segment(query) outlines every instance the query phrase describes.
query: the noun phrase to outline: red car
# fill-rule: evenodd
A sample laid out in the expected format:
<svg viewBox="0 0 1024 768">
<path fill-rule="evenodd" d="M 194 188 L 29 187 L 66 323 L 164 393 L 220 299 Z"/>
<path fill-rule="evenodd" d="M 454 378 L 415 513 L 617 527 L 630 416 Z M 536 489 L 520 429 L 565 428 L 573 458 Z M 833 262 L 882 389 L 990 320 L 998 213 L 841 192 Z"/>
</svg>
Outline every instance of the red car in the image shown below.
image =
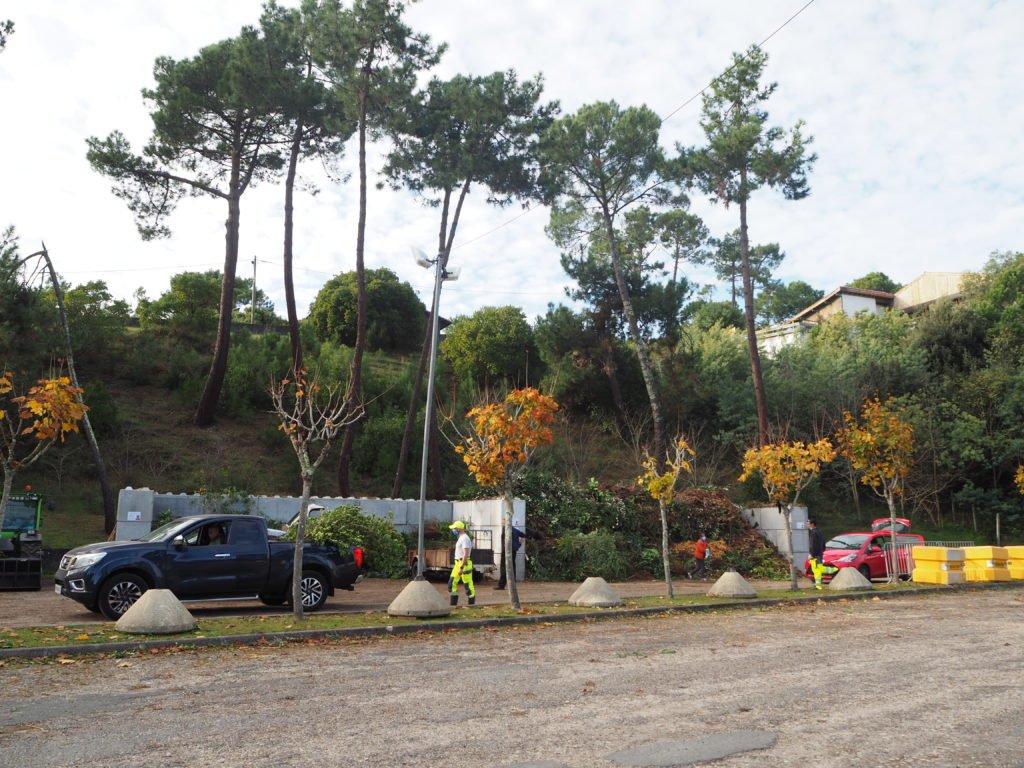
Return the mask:
<svg viewBox="0 0 1024 768">
<path fill-rule="evenodd" d="M 872 520 L 871 531 L 887 530 L 892 527 L 892 520 L 888 517 L 884 517 Z M 900 518 L 895 518 L 895 529 L 897 533 L 906 533 L 910 531 L 911 525 L 909 520 L 905 518 Z"/>
<path fill-rule="evenodd" d="M 889 550 L 892 534 L 890 530 L 877 530 L 869 532 L 854 532 L 841 534 L 827 541 L 823 558 L 826 565 L 831 565 L 838 568 L 851 567 L 857 568 L 867 580 L 887 578 L 888 574 L 886 558 L 891 562 L 892 555 Z M 906 533 L 896 533 L 896 542 L 899 547 L 897 558 L 901 577 L 905 578 L 909 577 L 911 569 L 909 550 L 912 545 L 924 545 L 924 537 L 918 534 Z M 805 564 L 805 575 L 813 579 L 809 559 Z M 830 576 L 826 575 L 824 580 L 830 580 Z"/>
</svg>

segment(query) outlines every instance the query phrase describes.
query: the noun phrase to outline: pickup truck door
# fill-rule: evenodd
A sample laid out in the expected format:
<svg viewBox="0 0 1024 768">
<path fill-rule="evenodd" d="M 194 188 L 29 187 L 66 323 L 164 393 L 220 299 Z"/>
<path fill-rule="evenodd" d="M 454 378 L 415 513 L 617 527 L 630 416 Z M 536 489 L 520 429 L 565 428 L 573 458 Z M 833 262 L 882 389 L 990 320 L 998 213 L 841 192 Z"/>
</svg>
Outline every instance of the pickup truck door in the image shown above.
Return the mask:
<svg viewBox="0 0 1024 768">
<path fill-rule="evenodd" d="M 208 522 L 182 532 L 184 544 L 177 547 L 173 542 L 167 544 L 165 570 L 168 586 L 180 598 L 202 598 L 241 595 L 254 595 L 261 591 L 269 565 L 268 549 L 265 531 L 260 526 L 260 521 L 241 518 L 221 523 L 226 532 L 226 543 L 208 543 L 205 531 Z"/>
<path fill-rule="evenodd" d="M 233 572 L 235 576 L 235 586 L 239 594 L 256 595 L 264 591 L 270 566 L 269 546 L 265 527 L 260 520 L 240 519 L 232 521 L 228 536 L 228 545 L 232 556 Z"/>
</svg>

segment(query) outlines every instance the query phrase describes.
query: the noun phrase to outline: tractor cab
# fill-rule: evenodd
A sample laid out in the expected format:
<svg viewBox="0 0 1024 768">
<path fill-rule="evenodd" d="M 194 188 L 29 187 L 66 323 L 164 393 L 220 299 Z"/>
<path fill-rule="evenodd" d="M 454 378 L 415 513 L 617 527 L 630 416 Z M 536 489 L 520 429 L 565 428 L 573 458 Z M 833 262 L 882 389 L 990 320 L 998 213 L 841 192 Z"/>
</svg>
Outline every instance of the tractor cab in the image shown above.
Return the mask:
<svg viewBox="0 0 1024 768">
<path fill-rule="evenodd" d="M 31 493 L 10 495 L 0 523 L 0 590 L 37 590 L 41 589 L 42 553 L 40 527 L 42 503 L 42 495 Z"/>
</svg>

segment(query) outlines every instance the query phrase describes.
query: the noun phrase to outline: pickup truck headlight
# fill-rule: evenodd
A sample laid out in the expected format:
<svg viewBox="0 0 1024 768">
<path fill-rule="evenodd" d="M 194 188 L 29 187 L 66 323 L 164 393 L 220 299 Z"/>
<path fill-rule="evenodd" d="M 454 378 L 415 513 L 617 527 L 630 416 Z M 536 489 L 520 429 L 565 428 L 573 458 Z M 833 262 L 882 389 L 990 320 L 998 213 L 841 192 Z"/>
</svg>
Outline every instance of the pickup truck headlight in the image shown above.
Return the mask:
<svg viewBox="0 0 1024 768">
<path fill-rule="evenodd" d="M 837 562 L 847 563 L 852 562 L 856 559 L 857 555 L 855 554 L 851 554 L 838 559 Z"/>
<path fill-rule="evenodd" d="M 97 563 L 105 557 L 106 552 L 95 552 L 76 556 L 69 558 L 65 568 L 68 571 L 77 570 L 91 566 Z"/>
</svg>

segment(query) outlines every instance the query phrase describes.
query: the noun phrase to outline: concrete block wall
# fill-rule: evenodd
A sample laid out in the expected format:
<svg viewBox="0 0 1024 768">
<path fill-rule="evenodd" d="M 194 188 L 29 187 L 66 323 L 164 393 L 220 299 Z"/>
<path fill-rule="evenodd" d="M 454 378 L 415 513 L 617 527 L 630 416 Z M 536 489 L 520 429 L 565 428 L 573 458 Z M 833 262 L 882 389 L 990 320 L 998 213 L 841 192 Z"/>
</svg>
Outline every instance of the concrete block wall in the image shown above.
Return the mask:
<svg viewBox="0 0 1024 768">
<path fill-rule="evenodd" d="M 809 542 L 807 526 L 808 513 L 806 507 L 796 506 L 791 510 L 791 518 L 793 553 L 789 552 L 787 543 L 785 515 L 779 511 L 776 506 L 742 509 L 741 513 L 748 523 L 767 539 L 773 543 L 782 554 L 795 563 L 798 569 L 802 568 L 809 555 Z"/>
<path fill-rule="evenodd" d="M 225 503 L 212 510 L 206 497 L 196 494 L 159 493 L 148 488 L 126 488 L 119 491 L 116 536 L 118 540 L 138 539 L 150 532 L 153 521 L 166 511 L 174 518 L 202 514 L 228 512 L 260 515 L 272 523 L 284 523 L 291 519 L 299 509 L 302 498 L 290 496 L 254 496 L 243 502 Z M 332 509 L 345 505 L 359 506 L 365 514 L 387 519 L 391 513 L 397 529 L 404 532 L 414 531 L 418 523 L 420 500 L 331 497 L 312 497 L 310 502 Z M 424 520 L 445 523 L 453 521 L 453 501 L 427 501 L 424 506 Z"/>
<path fill-rule="evenodd" d="M 160 493 L 148 488 L 125 488 L 119 491 L 116 538 L 120 540 L 138 539 L 150 532 L 153 521 L 166 511 L 174 518 L 192 515 L 227 512 L 259 515 L 274 523 L 284 523 L 291 519 L 299 509 L 302 498 L 291 496 L 254 496 L 245 501 L 217 503 L 212 510 L 208 498 L 195 494 Z M 425 501 L 423 510 L 424 520 L 444 525 L 456 519 L 470 521 L 473 527 L 494 530 L 493 539 L 497 543 L 502 522 L 502 505 L 500 499 L 470 501 Z M 403 532 L 414 532 L 417 528 L 421 504 L 420 500 L 349 497 L 311 497 L 311 503 L 319 504 L 330 510 L 344 505 L 359 506 L 364 514 L 387 519 L 390 515 L 397 529 Z M 514 525 L 525 531 L 525 501 L 516 499 L 513 506 Z"/>
</svg>

